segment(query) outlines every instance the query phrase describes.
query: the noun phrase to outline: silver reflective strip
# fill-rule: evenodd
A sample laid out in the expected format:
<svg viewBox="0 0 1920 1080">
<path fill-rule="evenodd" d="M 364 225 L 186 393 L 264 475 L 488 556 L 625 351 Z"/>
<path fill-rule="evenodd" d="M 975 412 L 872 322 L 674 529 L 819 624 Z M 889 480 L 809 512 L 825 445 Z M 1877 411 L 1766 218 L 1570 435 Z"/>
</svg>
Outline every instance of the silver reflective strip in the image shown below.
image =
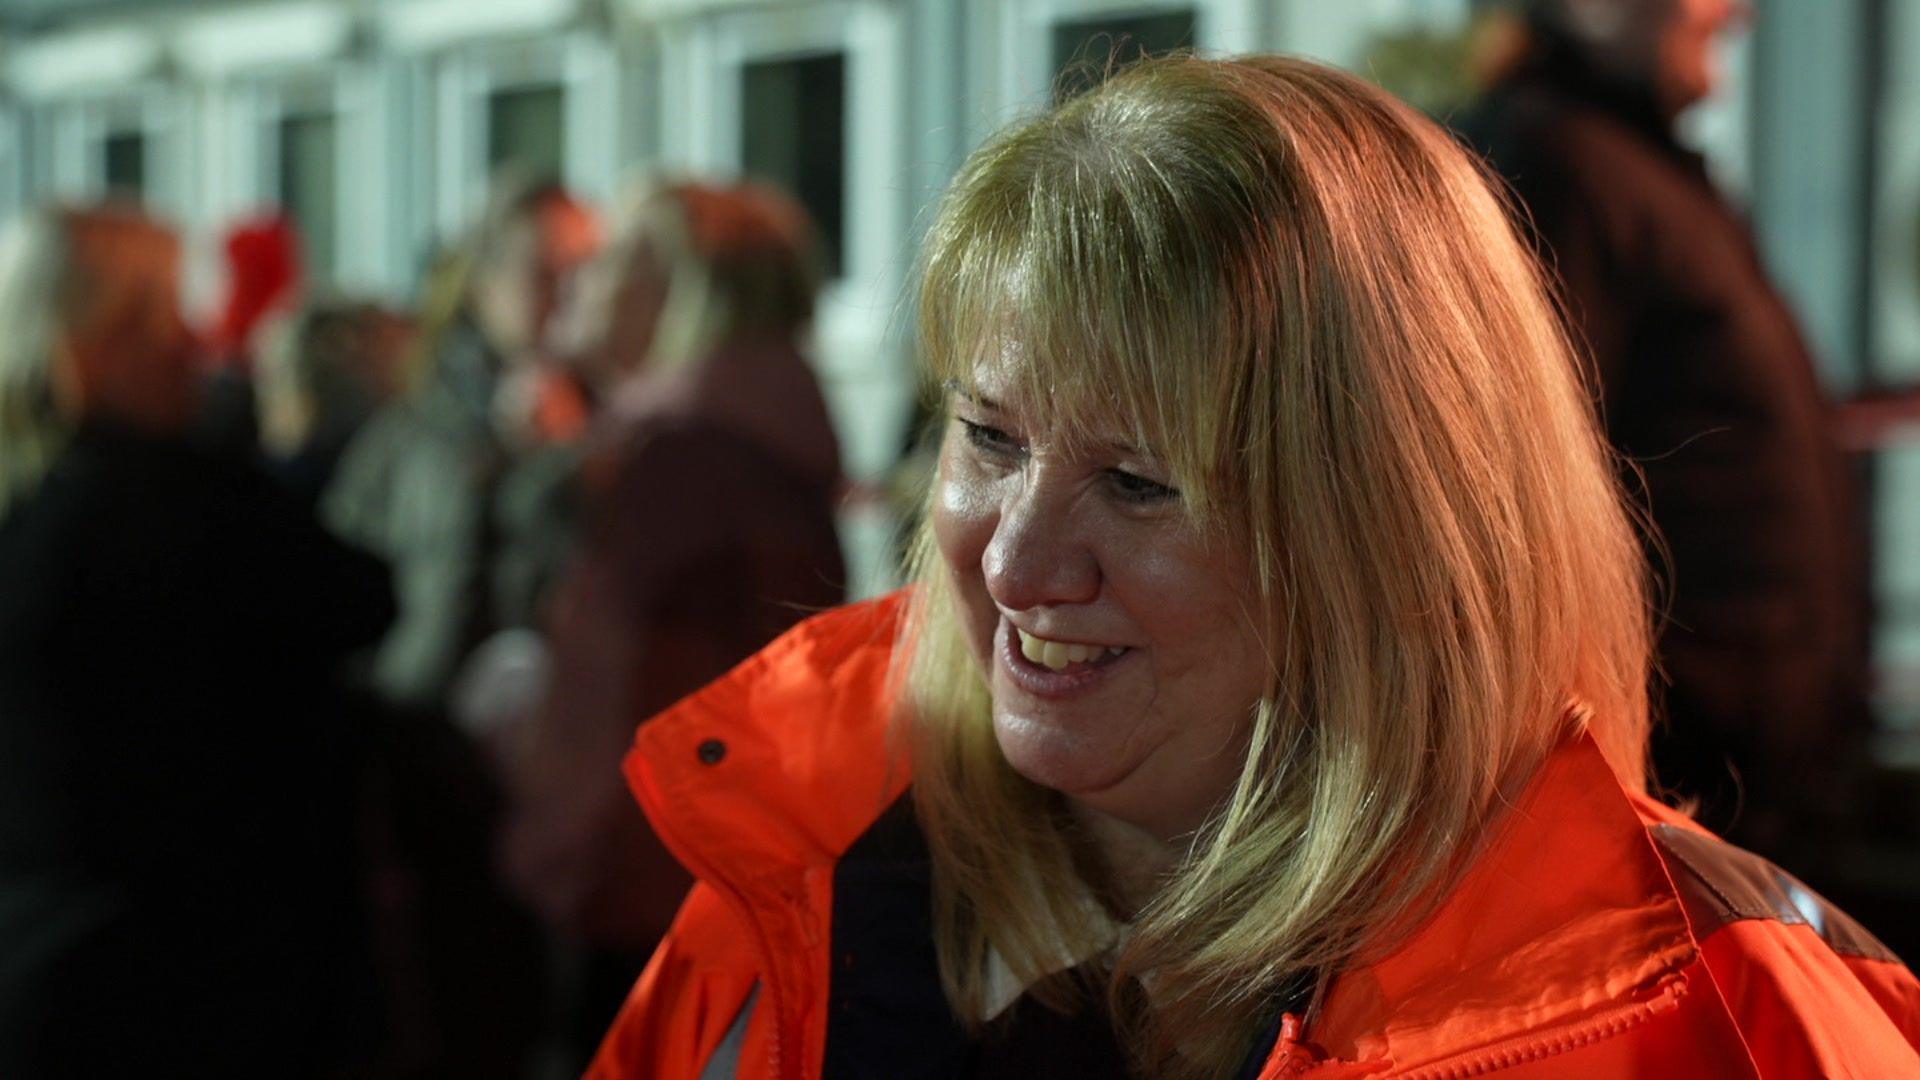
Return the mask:
<svg viewBox="0 0 1920 1080">
<path fill-rule="evenodd" d="M 760 991 L 760 987 L 756 982 L 723 1039 L 707 1062 L 700 1075 L 700 1080 L 733 1080 L 737 1077 L 739 1064 L 746 1031 Z"/>
</svg>

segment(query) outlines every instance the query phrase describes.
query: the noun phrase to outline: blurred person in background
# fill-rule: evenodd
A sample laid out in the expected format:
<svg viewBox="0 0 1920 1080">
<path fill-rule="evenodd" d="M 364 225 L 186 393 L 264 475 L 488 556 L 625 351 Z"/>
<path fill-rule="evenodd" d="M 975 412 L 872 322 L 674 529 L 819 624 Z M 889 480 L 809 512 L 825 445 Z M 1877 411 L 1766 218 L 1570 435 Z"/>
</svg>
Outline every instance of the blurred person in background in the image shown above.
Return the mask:
<svg viewBox="0 0 1920 1080">
<path fill-rule="evenodd" d="M 585 949 L 567 1017 L 572 1065 L 584 1066 L 692 881 L 650 834 L 614 763 L 640 721 L 722 674 L 808 614 L 843 602 L 845 573 L 833 518 L 840 456 L 823 394 L 802 350 L 822 272 L 815 230 L 796 200 L 761 186 L 676 183 L 646 187 L 633 199 L 613 243 L 585 276 L 561 327 L 562 351 L 602 389 L 608 404 L 591 441 L 584 482 L 586 505 L 577 552 L 556 593 L 549 628 L 553 659 L 550 689 L 532 727 L 509 750 L 516 804 L 506 846 L 509 870 L 557 931 Z"/>
<path fill-rule="evenodd" d="M 546 443 L 529 435 L 522 383 L 513 376 L 537 365 L 542 338 L 567 280 L 598 244 L 598 226 L 589 211 L 554 183 L 504 178 L 465 243 L 438 263 L 427 289 L 408 393 L 364 427 L 345 452 L 323 501 L 323 517 L 343 535 L 387 558 L 395 570 L 401 614 L 374 660 L 373 682 L 391 700 L 417 706 L 444 703 L 458 671 L 478 645 L 499 629 L 530 624 L 540 596 L 566 552 L 569 485 L 577 460 L 561 438 Z"/>
<path fill-rule="evenodd" d="M 364 301 L 311 304 L 264 327 L 254 371 L 262 448 L 275 473 L 310 505 L 317 503 L 348 443 L 368 420 L 397 396 L 401 363 L 414 329 L 403 315 Z"/>
<path fill-rule="evenodd" d="M 1499 5 L 1491 90 L 1460 127 L 1513 185 L 1543 256 L 1560 279 L 1570 316 L 1595 365 L 1607 434 L 1641 477 L 1670 575 L 1658 656 L 1666 678 L 1665 725 L 1654 744 L 1658 777 L 1681 794 L 1702 799 L 1701 819 L 1755 848 L 1819 873 L 1834 821 L 1853 787 L 1845 778 L 1862 752 L 1865 726 L 1863 594 L 1849 493 L 1814 361 L 1793 315 L 1769 277 L 1746 222 L 1714 185 L 1701 157 L 1675 141 L 1675 118 L 1718 86 L 1715 39 L 1748 13 L 1736 0 L 1510 0 Z"/>
<path fill-rule="evenodd" d="M 172 232 L 128 209 L 47 209 L 12 224 L 0 245 L 0 560 L 0 986 L 0 1076 L 314 1076 L 352 1067 L 366 1048 L 370 990 L 354 872 L 351 782 L 334 681 L 342 656 L 375 640 L 393 613 L 386 575 L 375 559 L 342 546 L 262 474 L 188 446 L 185 436 L 198 408 L 196 346 L 178 311 L 179 244 Z"/>
</svg>

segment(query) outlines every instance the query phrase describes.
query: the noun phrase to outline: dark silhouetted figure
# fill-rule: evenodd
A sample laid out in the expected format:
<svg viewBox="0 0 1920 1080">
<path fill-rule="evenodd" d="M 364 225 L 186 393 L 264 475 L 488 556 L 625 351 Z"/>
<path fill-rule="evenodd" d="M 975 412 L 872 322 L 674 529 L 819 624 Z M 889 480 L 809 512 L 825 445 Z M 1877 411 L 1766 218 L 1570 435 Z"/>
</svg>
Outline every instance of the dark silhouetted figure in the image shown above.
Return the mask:
<svg viewBox="0 0 1920 1080">
<path fill-rule="evenodd" d="M 1767 275 L 1748 226 L 1711 182 L 1701 157 L 1675 142 L 1674 116 L 1714 88 L 1710 42 L 1740 10 L 1728 0 L 1625 0 L 1587 4 L 1542 0 L 1521 5 L 1528 46 L 1461 127 L 1512 184 L 1596 367 L 1607 435 L 1643 478 L 1652 518 L 1670 554 L 1670 602 L 1658 649 L 1669 684 L 1654 751 L 1659 778 L 1681 794 L 1701 798 L 1703 821 L 1762 851 L 1810 868 L 1820 865 L 1820 838 L 1851 787 L 1840 779 L 1860 750 L 1865 725 L 1860 568 L 1847 479 L 1829 430 L 1829 408 L 1796 320 Z"/>
<path fill-rule="evenodd" d="M 0 547 L 0 1077 L 311 1076 L 351 1069 L 370 1050 L 372 985 L 355 866 L 351 747 L 332 686 L 340 659 L 375 639 L 393 613 L 384 567 L 334 541 L 277 485 L 233 459 L 192 450 L 182 439 L 196 408 L 190 341 L 177 312 L 178 243 L 168 231 L 130 212 L 43 211 L 13 225 L 0 251 Z"/>
</svg>

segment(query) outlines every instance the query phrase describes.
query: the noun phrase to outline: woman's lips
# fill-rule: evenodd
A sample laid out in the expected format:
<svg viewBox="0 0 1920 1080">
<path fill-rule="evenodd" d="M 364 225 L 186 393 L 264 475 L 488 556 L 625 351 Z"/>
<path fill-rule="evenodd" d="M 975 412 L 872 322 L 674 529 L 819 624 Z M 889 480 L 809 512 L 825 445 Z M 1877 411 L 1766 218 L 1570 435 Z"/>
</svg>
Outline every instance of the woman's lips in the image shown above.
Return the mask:
<svg viewBox="0 0 1920 1080">
<path fill-rule="evenodd" d="M 1129 661 L 1136 651 L 1132 648 L 1047 641 L 1023 634 L 1002 618 L 997 634 L 1001 663 L 1016 685 L 1034 696 L 1046 698 L 1065 698 L 1088 692 L 1111 675 L 1116 667 Z M 1064 661 L 1064 666 L 1052 666 Z"/>
</svg>

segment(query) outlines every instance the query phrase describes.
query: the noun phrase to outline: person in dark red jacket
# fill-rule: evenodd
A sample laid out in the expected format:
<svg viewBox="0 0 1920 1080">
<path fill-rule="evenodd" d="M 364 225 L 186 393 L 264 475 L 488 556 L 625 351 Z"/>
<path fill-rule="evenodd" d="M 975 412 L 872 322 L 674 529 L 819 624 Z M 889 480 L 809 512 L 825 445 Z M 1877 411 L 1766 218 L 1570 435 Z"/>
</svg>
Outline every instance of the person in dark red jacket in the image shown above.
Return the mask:
<svg viewBox="0 0 1920 1080">
<path fill-rule="evenodd" d="M 1799 323 L 1769 277 L 1748 225 L 1713 184 L 1702 158 L 1675 141 L 1674 117 L 1715 89 L 1712 41 L 1744 6 L 1728 0 L 1539 0 L 1524 5 L 1527 51 L 1459 126 L 1511 184 L 1597 372 L 1605 429 L 1643 489 L 1656 534 L 1650 537 L 1670 595 L 1659 643 L 1666 723 L 1654 743 L 1658 777 L 1680 794 L 1700 799 L 1702 819 L 1773 855 L 1806 859 L 1827 855 L 1849 767 L 1865 750 L 1864 591 L 1849 483 L 1830 430 L 1829 407 Z"/>
<path fill-rule="evenodd" d="M 634 724 L 728 670 L 795 622 L 845 599 L 845 573 L 834 523 L 840 452 L 820 388 L 801 347 L 820 277 L 812 227 L 795 201 L 768 189 L 683 183 L 649 189 L 635 199 L 615 243 L 588 276 L 567 320 L 567 353 L 606 390 L 607 405 L 584 466 L 585 525 L 571 567 L 558 585 L 547 628 L 553 657 L 549 692 L 523 744 L 507 751 L 518 795 L 507 845 L 510 870 L 555 929 L 589 950 L 569 1025 L 583 1063 L 671 918 L 690 881 L 651 836 L 607 761 L 630 739 Z"/>
<path fill-rule="evenodd" d="M 1775 866 L 1730 845 L 1647 795 L 1649 620 L 1643 556 L 1569 345 L 1534 262 L 1474 160 L 1434 124 L 1357 77 L 1294 58 L 1152 59 L 992 139 L 965 163 L 928 231 L 918 303 L 920 352 L 947 421 L 909 590 L 816 618 L 640 729 L 624 771 L 658 836 L 698 880 L 592 1065 L 593 1080 L 857 1077 L 1871 1077 L 1920 1075 L 1920 982 L 1870 935 Z"/>
</svg>

